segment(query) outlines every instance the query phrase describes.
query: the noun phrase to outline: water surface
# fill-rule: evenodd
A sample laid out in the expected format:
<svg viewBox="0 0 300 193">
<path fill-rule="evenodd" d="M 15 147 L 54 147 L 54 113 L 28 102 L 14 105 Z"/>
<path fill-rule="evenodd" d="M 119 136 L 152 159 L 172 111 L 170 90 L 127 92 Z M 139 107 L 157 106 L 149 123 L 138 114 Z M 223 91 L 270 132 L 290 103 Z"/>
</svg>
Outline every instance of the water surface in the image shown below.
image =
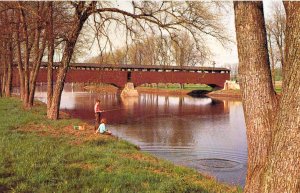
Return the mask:
<svg viewBox="0 0 300 193">
<path fill-rule="evenodd" d="M 108 128 L 117 136 L 127 140 L 139 146 L 142 151 L 149 152 L 157 156 L 171 161 L 177 164 L 194 168 L 204 173 L 214 176 L 219 180 L 226 183 L 244 185 L 246 172 L 247 158 L 247 149 L 245 127 L 242 105 L 241 101 L 234 99 L 195 98 L 188 96 L 166 96 L 155 94 L 140 94 L 139 97 L 123 99 L 117 93 L 92 93 L 86 92 L 81 89 L 74 88 L 71 84 L 67 84 L 62 95 L 61 107 L 60 108 L 75 117 L 80 118 L 92 123 L 94 118 L 93 107 L 96 99 L 101 99 L 101 108 L 107 111 L 103 115 L 108 121 Z M 36 98 L 42 101 L 46 101 L 46 86 L 38 86 L 36 94 Z"/>
</svg>

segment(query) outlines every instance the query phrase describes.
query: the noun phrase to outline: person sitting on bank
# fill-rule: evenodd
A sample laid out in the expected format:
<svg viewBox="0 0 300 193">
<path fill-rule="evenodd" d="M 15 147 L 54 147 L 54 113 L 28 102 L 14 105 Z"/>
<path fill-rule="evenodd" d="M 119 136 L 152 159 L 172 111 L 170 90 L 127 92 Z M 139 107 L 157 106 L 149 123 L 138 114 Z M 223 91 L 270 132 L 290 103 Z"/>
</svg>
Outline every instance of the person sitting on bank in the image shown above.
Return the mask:
<svg viewBox="0 0 300 193">
<path fill-rule="evenodd" d="M 94 107 L 95 117 L 95 132 L 98 128 L 100 123 L 101 117 L 101 113 L 104 112 L 100 110 L 100 101 L 98 98 L 98 101 L 97 99 Z"/>
<path fill-rule="evenodd" d="M 99 132 L 101 134 L 111 135 L 112 134 L 111 131 L 110 131 L 106 129 L 106 124 L 105 126 L 106 122 L 106 119 L 102 118 L 104 119 L 101 119 L 101 124 L 99 126 L 98 131 L 97 129 L 96 133 Z"/>
</svg>

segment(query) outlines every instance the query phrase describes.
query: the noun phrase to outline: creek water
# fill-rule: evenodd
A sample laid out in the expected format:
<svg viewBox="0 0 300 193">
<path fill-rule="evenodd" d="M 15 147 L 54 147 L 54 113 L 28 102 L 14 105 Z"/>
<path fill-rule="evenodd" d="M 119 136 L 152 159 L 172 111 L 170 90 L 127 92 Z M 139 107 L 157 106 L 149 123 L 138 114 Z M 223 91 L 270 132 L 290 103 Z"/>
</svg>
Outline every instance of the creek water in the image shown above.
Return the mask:
<svg viewBox="0 0 300 193">
<path fill-rule="evenodd" d="M 117 93 L 93 93 L 74 88 L 71 84 L 66 84 L 62 96 L 60 109 L 69 113 L 74 117 L 83 119 L 90 123 L 93 123 L 94 117 L 93 107 L 96 99 L 101 99 L 101 109 L 106 110 L 101 116 L 107 119 L 107 125 L 114 135 L 138 145 L 142 151 L 148 152 L 157 156 L 171 161 L 176 164 L 193 168 L 203 173 L 216 177 L 219 181 L 237 185 L 244 186 L 246 173 L 247 159 L 247 148 L 245 124 L 242 105 L 241 101 L 237 99 L 225 99 L 199 98 L 188 96 L 167 96 L 156 94 L 148 94 L 140 93 L 139 97 L 122 99 Z M 46 86 L 37 86 L 36 99 L 46 102 Z"/>
</svg>

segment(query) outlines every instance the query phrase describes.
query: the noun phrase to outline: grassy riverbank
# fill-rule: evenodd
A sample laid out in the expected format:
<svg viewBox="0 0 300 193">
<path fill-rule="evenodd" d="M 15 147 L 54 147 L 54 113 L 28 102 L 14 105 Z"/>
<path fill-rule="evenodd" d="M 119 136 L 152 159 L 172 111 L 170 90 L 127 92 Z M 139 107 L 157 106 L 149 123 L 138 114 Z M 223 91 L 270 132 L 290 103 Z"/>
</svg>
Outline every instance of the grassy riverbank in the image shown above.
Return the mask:
<svg viewBox="0 0 300 193">
<path fill-rule="evenodd" d="M 111 136 L 95 135 L 91 126 L 86 126 L 86 131 L 73 130 L 73 125 L 79 125 L 83 124 L 80 120 L 70 119 L 64 119 L 57 121 L 51 121 L 46 119 L 45 105 L 39 104 L 29 111 L 22 109 L 20 100 L 13 98 L 0 98 L 0 149 L 1 153 L 0 160 L 0 192 L 242 192 L 238 188 L 218 183 L 213 179 L 206 177 L 191 169 L 174 165 L 169 162 L 162 160 L 148 154 L 139 151 L 137 147 L 127 142 Z"/>
</svg>

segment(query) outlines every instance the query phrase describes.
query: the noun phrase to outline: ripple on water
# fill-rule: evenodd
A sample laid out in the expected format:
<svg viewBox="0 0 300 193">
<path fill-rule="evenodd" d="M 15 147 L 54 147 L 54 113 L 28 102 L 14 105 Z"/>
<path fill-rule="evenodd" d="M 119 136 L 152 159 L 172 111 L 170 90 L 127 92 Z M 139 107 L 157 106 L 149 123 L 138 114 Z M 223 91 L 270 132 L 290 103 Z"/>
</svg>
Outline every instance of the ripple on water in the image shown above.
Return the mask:
<svg viewBox="0 0 300 193">
<path fill-rule="evenodd" d="M 192 165 L 198 169 L 213 171 L 230 171 L 237 170 L 243 168 L 243 164 L 236 161 L 224 159 L 214 158 L 202 158 L 204 159 L 190 160 L 192 163 L 193 161 Z"/>
</svg>

